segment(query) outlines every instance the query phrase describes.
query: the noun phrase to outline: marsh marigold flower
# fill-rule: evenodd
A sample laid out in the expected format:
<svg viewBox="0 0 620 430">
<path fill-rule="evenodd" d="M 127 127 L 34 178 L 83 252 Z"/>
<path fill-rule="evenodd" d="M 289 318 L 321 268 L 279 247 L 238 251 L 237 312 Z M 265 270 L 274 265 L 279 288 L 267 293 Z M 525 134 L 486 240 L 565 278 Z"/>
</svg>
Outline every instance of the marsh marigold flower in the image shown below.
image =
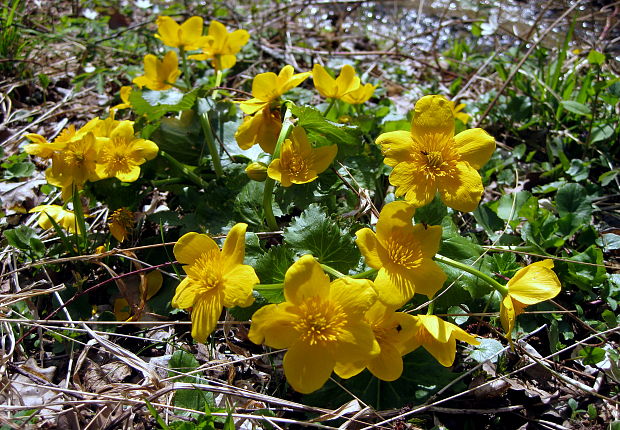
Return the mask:
<svg viewBox="0 0 620 430">
<path fill-rule="evenodd" d="M 285 303 L 267 305 L 254 313 L 248 339 L 258 344 L 262 343 L 273 348 L 288 348 L 283 361 L 284 372 L 288 382 L 298 392 L 309 393 L 321 388 L 339 363 L 366 361 L 379 354 L 380 348 L 369 325 L 364 319 L 364 315 L 377 298 L 371 281 L 346 277 L 337 279 L 330 283 L 329 278 L 311 255 L 305 255 L 292 265 L 285 274 L 284 287 Z"/>
<path fill-rule="evenodd" d="M 255 301 L 252 295 L 253 287 L 259 280 L 253 268 L 243 264 L 245 249 L 245 235 L 247 224 L 238 223 L 231 229 L 226 238 L 222 249 L 207 235 L 189 232 L 180 238 L 174 247 L 173 252 L 178 262 L 184 265 L 183 269 L 187 275 L 177 287 L 172 302 L 173 307 L 183 309 L 191 309 L 192 336 L 197 342 L 204 343 L 209 335 L 215 328 L 223 307 L 232 307 L 236 306 L 247 307 Z"/>
<path fill-rule="evenodd" d="M 341 99 L 345 95 L 360 88 L 360 78 L 356 74 L 355 69 L 349 65 L 344 65 L 341 69 L 339 76 L 335 79 L 331 77 L 324 67 L 318 64 L 315 64 L 312 71 L 314 86 L 321 95 L 326 98 L 334 98 Z"/>
<path fill-rule="evenodd" d="M 74 211 L 67 210 L 58 205 L 40 205 L 31 209 L 29 212 L 32 213 L 40 212 L 38 220 L 38 225 L 44 229 L 49 229 L 53 227 L 53 225 L 49 218 L 54 220 L 59 226 L 71 233 L 75 234 L 77 231 L 77 227 L 75 215 Z"/>
<path fill-rule="evenodd" d="M 370 358 L 367 362 L 339 363 L 336 367 L 336 373 L 343 377 L 354 376 L 366 368 L 376 377 L 385 381 L 393 381 L 399 378 L 403 371 L 403 362 L 402 357 L 413 350 L 409 339 L 412 335 L 415 324 L 415 320 L 412 315 L 401 312 L 396 312 L 395 308 L 385 306 L 381 301 L 377 301 L 365 314 L 365 319 L 369 324 L 380 347 L 380 354 Z"/>
<path fill-rule="evenodd" d="M 110 108 L 110 109 L 115 110 L 119 110 L 124 109 L 132 107 L 131 106 L 129 99 L 132 90 L 131 86 L 122 86 L 119 93 L 122 103 L 121 103 Z"/>
<path fill-rule="evenodd" d="M 246 167 L 245 171 L 248 177 L 253 180 L 258 182 L 262 182 L 266 180 L 267 176 L 267 170 L 268 166 L 261 162 L 250 162 Z"/>
<path fill-rule="evenodd" d="M 152 141 L 134 137 L 133 121 L 120 121 L 110 133 L 109 138 L 98 145 L 96 172 L 99 178 L 115 177 L 123 182 L 132 182 L 138 179 L 141 170 L 139 166 L 147 161 L 156 157 L 159 149 L 157 145 Z"/>
<path fill-rule="evenodd" d="M 459 120 L 464 124 L 467 124 L 470 118 L 470 115 L 462 111 L 466 106 L 465 104 L 461 103 L 457 105 L 454 101 L 449 101 L 454 117 Z"/>
<path fill-rule="evenodd" d="M 178 67 L 178 55 L 173 51 L 168 51 L 164 56 L 163 60 L 159 60 L 155 55 L 147 54 L 144 58 L 144 75 L 134 78 L 133 82 L 141 88 L 145 86 L 149 89 L 158 91 L 170 89 L 179 77 L 181 73 Z"/>
<path fill-rule="evenodd" d="M 460 340 L 468 343 L 472 345 L 479 345 L 479 341 L 474 337 L 454 324 L 445 321 L 434 315 L 417 315 L 413 317 L 415 321 L 413 332 L 407 346 L 411 352 L 421 346 L 425 348 L 439 363 L 446 367 L 451 367 L 455 359 L 456 349 L 456 340 Z"/>
<path fill-rule="evenodd" d="M 109 222 L 108 224 L 109 230 L 112 235 L 119 243 L 124 241 L 129 235 L 133 227 L 134 223 L 134 214 L 130 211 L 124 208 L 119 208 L 112 213 L 108 218 Z"/>
<path fill-rule="evenodd" d="M 516 316 L 522 313 L 525 307 L 551 299 L 558 295 L 561 289 L 561 285 L 557 276 L 552 269 L 554 265 L 552 260 L 547 259 L 542 261 L 531 264 L 521 269 L 511 278 L 507 284 L 508 293 L 503 299 L 500 306 L 500 321 L 506 333 L 507 338 L 511 341 L 511 335 L 515 325 Z"/>
<path fill-rule="evenodd" d="M 369 100 L 372 96 L 377 86 L 369 83 L 360 86 L 357 90 L 352 91 L 342 96 L 342 100 L 347 103 L 352 104 L 362 104 Z"/>
<path fill-rule="evenodd" d="M 396 307 L 401 306 L 412 298 L 415 293 L 424 294 L 430 298 L 441 288 L 447 277 L 432 258 L 438 252 L 441 236 L 441 226 L 412 225 L 412 218 L 415 210 L 413 206 L 403 201 L 387 203 L 381 211 L 376 227 L 376 233 L 367 227 L 356 232 L 356 242 L 368 266 L 379 270 L 374 283 L 380 300 L 387 305 Z"/>
<path fill-rule="evenodd" d="M 203 53 L 189 56 L 188 58 L 198 60 L 210 60 L 213 67 L 217 70 L 227 69 L 233 67 L 236 63 L 236 55 L 249 40 L 250 34 L 245 30 L 236 30 L 229 33 L 223 24 L 215 20 L 210 23 L 208 34 L 205 39 L 205 43 L 201 46 Z"/>
<path fill-rule="evenodd" d="M 279 110 L 271 110 L 269 105 L 258 111 L 253 116 L 246 116 L 241 124 L 235 133 L 235 138 L 240 148 L 244 150 L 248 149 L 258 143 L 262 150 L 268 153 L 273 154 L 282 125 L 282 121 L 280 115 Z"/>
<path fill-rule="evenodd" d="M 191 17 L 180 25 L 174 21 L 170 16 L 159 16 L 156 21 L 158 28 L 158 33 L 154 36 L 159 39 L 167 46 L 182 49 L 186 51 L 201 49 L 207 42 L 207 37 L 202 35 L 203 31 L 203 18 L 196 16 Z"/>
<path fill-rule="evenodd" d="M 396 196 L 402 196 L 416 207 L 421 207 L 431 202 L 438 191 L 444 204 L 454 209 L 465 212 L 472 211 L 477 207 L 483 191 L 481 177 L 477 171 L 488 161 L 495 148 L 495 139 L 480 128 L 466 130 L 454 136 L 454 115 L 449 101 L 442 96 L 430 95 L 422 98 L 417 102 L 410 132 L 404 131 L 395 131 L 382 134 L 375 141 L 380 145 L 385 156 L 384 163 L 394 168 L 389 177 L 390 183 L 396 187 Z"/>
<path fill-rule="evenodd" d="M 252 114 L 268 106 L 286 92 L 302 83 L 311 74 L 308 72 L 294 74 L 294 68 L 290 65 L 286 65 L 281 70 L 278 75 L 272 72 L 258 74 L 254 79 L 252 85 L 252 92 L 253 98 L 240 103 L 240 107 L 243 112 L 247 114 Z"/>
<path fill-rule="evenodd" d="M 282 144 L 279 157 L 270 162 L 267 173 L 269 177 L 280 182 L 285 187 L 291 186 L 293 183 L 298 184 L 308 183 L 316 179 L 320 173 L 327 169 L 334 159 L 338 150 L 338 145 L 332 145 L 315 148 L 312 147 L 303 128 L 298 126 L 294 128 L 291 134 L 290 139 L 286 139 Z"/>
</svg>

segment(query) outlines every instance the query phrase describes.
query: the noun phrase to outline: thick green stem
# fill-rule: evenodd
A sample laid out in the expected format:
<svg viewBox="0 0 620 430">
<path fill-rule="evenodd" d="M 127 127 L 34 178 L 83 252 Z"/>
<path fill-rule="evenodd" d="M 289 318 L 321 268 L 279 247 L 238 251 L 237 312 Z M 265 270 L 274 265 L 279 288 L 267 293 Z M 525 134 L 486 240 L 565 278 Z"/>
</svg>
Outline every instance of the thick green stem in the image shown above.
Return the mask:
<svg viewBox="0 0 620 430">
<path fill-rule="evenodd" d="M 267 178 L 264 183 L 263 208 L 265 218 L 268 228 L 274 231 L 278 230 L 278 226 L 273 213 L 272 201 L 275 182 L 274 178 L 268 177 Z M 291 109 L 288 109 L 284 116 L 281 130 L 277 140 L 272 159 L 278 159 L 281 145 L 293 128 L 293 124 L 290 119 L 292 115 Z"/>
<path fill-rule="evenodd" d="M 258 284 L 254 285 L 254 289 L 257 290 L 275 290 L 284 288 L 284 283 L 277 283 L 273 284 Z"/>
<path fill-rule="evenodd" d="M 167 153 L 160 150 L 159 154 L 168 161 L 171 165 L 182 173 L 185 177 L 199 186 L 206 189 L 209 184 L 189 169 L 183 164 Z"/>
<path fill-rule="evenodd" d="M 221 84 L 223 76 L 222 70 L 218 69 L 217 71 L 216 69 L 216 77 L 215 81 L 214 88 L 212 95 L 212 99 L 215 100 L 218 94 L 218 92 L 217 88 L 221 86 Z"/>
<path fill-rule="evenodd" d="M 182 61 L 183 75 L 184 81 L 189 91 L 190 88 L 191 90 L 191 78 L 188 65 L 185 51 L 183 47 L 179 47 L 179 51 Z"/>
<path fill-rule="evenodd" d="M 369 278 L 371 276 L 375 275 L 378 271 L 378 269 L 370 269 L 370 270 L 357 274 L 351 276 L 352 278 L 359 279 Z"/>
<path fill-rule="evenodd" d="M 503 296 L 506 296 L 508 293 L 508 289 L 495 280 L 489 276 L 478 270 L 472 267 L 467 265 L 443 256 L 436 254 L 435 256 L 435 260 L 471 274 L 483 280 L 489 284 L 495 289 Z"/>
<path fill-rule="evenodd" d="M 218 179 L 224 175 L 219 154 L 218 149 L 215 143 L 214 137 L 210 122 L 208 116 L 208 112 L 205 112 L 201 114 L 200 113 L 199 118 L 202 129 L 205 136 L 205 142 L 207 145 L 211 158 L 214 170 Z"/>
<path fill-rule="evenodd" d="M 347 276 L 337 270 L 329 266 L 324 264 L 320 264 L 321 268 L 327 273 L 337 278 L 341 278 Z"/>
<path fill-rule="evenodd" d="M 336 102 L 336 98 L 332 98 L 329 105 L 328 106 L 323 115 L 324 117 L 328 117 L 327 116 L 331 110 L 335 103 Z"/>
</svg>

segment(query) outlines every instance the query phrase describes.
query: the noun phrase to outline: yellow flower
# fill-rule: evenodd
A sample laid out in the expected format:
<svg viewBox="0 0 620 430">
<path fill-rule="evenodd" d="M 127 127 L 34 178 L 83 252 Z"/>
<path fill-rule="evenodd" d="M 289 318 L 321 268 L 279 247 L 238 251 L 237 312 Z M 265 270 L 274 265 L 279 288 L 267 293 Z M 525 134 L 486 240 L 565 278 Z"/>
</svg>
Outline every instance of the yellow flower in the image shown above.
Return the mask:
<svg viewBox="0 0 620 430">
<path fill-rule="evenodd" d="M 262 182 L 266 180 L 267 176 L 267 165 L 261 162 L 252 162 L 247 165 L 245 172 L 249 178 L 255 181 Z"/>
<path fill-rule="evenodd" d="M 506 286 L 508 290 L 508 294 L 504 297 L 500 306 L 500 321 L 506 333 L 506 337 L 511 341 L 511 337 L 515 324 L 516 316 L 522 313 L 525 307 L 531 305 L 554 298 L 561 291 L 561 285 L 559 279 L 552 269 L 554 265 L 552 260 L 549 259 L 531 264 L 521 269 L 511 278 Z"/>
<path fill-rule="evenodd" d="M 166 90 L 172 87 L 181 73 L 178 67 L 178 59 L 177 54 L 173 51 L 168 51 L 161 62 L 155 55 L 147 54 L 144 58 L 144 75 L 134 78 L 133 82 L 141 88 L 145 86 L 152 90 Z"/>
<path fill-rule="evenodd" d="M 217 70 L 227 69 L 233 67 L 236 63 L 236 55 L 244 45 L 248 42 L 250 35 L 246 30 L 236 30 L 230 33 L 222 23 L 214 20 L 210 24 L 205 43 L 201 47 L 204 54 L 197 54 L 189 56 L 188 58 L 198 60 L 211 60 L 212 66 Z"/>
<path fill-rule="evenodd" d="M 282 125 L 282 121 L 278 110 L 273 111 L 267 106 L 258 111 L 252 116 L 246 116 L 243 123 L 239 127 L 235 133 L 235 138 L 240 148 L 245 150 L 250 148 L 254 145 L 258 143 L 263 150 L 268 153 L 273 154 Z"/>
<path fill-rule="evenodd" d="M 49 229 L 53 227 L 53 225 L 49 218 L 54 220 L 59 226 L 71 233 L 77 233 L 77 226 L 74 212 L 65 209 L 61 206 L 57 205 L 39 205 L 28 211 L 31 213 L 41 212 L 38 221 L 38 225 L 44 229 Z"/>
<path fill-rule="evenodd" d="M 110 109 L 117 110 L 129 108 L 131 107 L 131 105 L 129 100 L 129 96 L 132 90 L 131 86 L 122 86 L 120 90 L 120 96 L 122 103 L 119 104 L 112 107 Z"/>
<path fill-rule="evenodd" d="M 455 136 L 454 131 L 455 126 L 453 113 L 449 102 L 442 96 L 432 95 L 423 97 L 415 104 L 415 113 L 412 123 L 411 132 L 403 131 L 395 131 L 382 134 L 377 138 L 377 144 L 381 145 L 385 158 L 384 163 L 393 168 L 389 178 L 391 184 L 396 187 L 396 196 L 402 196 L 416 207 L 421 207 L 431 202 L 438 190 L 442 200 L 447 206 L 460 211 L 472 211 L 477 207 L 483 191 L 481 177 L 477 171 L 488 161 L 495 148 L 495 139 L 483 130 L 478 128 L 464 131 Z"/>
<path fill-rule="evenodd" d="M 380 214 L 376 227 L 376 235 L 369 227 L 356 231 L 356 242 L 368 266 L 379 270 L 374 283 L 380 300 L 388 306 L 399 307 L 411 299 L 415 293 L 424 294 L 430 298 L 440 289 L 447 278 L 445 274 L 432 259 L 439 249 L 441 230 L 441 226 L 412 225 L 412 219 L 415 208 L 403 200 L 386 204 Z"/>
<path fill-rule="evenodd" d="M 253 98 L 240 103 L 241 110 L 247 114 L 252 114 L 265 107 L 268 106 L 282 95 L 300 84 L 312 73 L 308 72 L 294 74 L 294 68 L 290 65 L 286 65 L 281 70 L 278 75 L 272 72 L 259 74 L 254 78 L 252 86 L 252 92 Z"/>
<path fill-rule="evenodd" d="M 121 208 L 114 211 L 109 217 L 109 221 L 108 225 L 110 232 L 115 239 L 120 243 L 124 241 L 129 235 L 134 223 L 134 214 L 130 211 L 124 208 Z"/>
<path fill-rule="evenodd" d="M 88 132 L 85 136 L 77 140 L 72 140 L 68 142 L 63 150 L 55 152 L 52 156 L 52 166 L 46 170 L 46 178 L 49 183 L 62 188 L 63 199 L 68 200 L 71 196 L 73 191 L 73 187 L 81 188 L 84 183 L 88 180 L 93 181 L 100 179 L 96 172 L 96 160 L 97 156 L 96 145 L 96 139 L 93 132 Z"/>
<path fill-rule="evenodd" d="M 468 343 L 472 345 L 479 345 L 479 341 L 474 337 L 454 324 L 445 321 L 434 315 L 418 315 L 413 317 L 415 320 L 412 336 L 409 340 L 407 347 L 412 351 L 422 346 L 441 364 L 446 367 L 450 367 L 454 362 L 456 350 L 456 340 L 460 340 Z"/>
<path fill-rule="evenodd" d="M 360 78 L 356 74 L 355 69 L 349 65 L 344 65 L 341 70 L 339 76 L 335 79 L 331 77 L 324 67 L 315 63 L 312 73 L 315 87 L 322 96 L 326 98 L 341 98 L 346 94 L 356 90 L 360 87 Z"/>
<path fill-rule="evenodd" d="M 253 287 L 259 280 L 251 266 L 243 264 L 245 249 L 245 232 L 248 224 L 238 223 L 229 232 L 221 251 L 217 244 L 207 235 L 195 233 L 188 233 L 181 237 L 174 247 L 173 252 L 179 263 L 184 264 L 183 268 L 187 275 L 177 287 L 172 302 L 173 307 L 183 309 L 191 308 L 192 336 L 197 342 L 204 343 L 209 335 L 215 328 L 223 307 L 250 306 L 254 300 L 252 295 Z"/>
<path fill-rule="evenodd" d="M 364 85 L 360 85 L 358 89 L 343 95 L 342 100 L 347 103 L 352 104 L 362 104 L 369 100 L 372 96 L 377 86 L 368 83 Z"/>
<path fill-rule="evenodd" d="M 115 177 L 123 182 L 132 182 L 138 179 L 140 172 L 140 165 L 151 159 L 155 158 L 158 152 L 158 146 L 152 141 L 134 137 L 133 121 L 120 121 L 117 125 L 110 133 L 110 138 L 99 144 L 97 159 L 96 172 L 99 178 Z"/>
<path fill-rule="evenodd" d="M 285 275 L 284 286 L 285 303 L 267 305 L 254 313 L 248 339 L 257 344 L 263 344 L 275 348 L 288 348 L 283 360 L 284 372 L 288 382 L 298 392 L 309 393 L 319 389 L 328 379 L 338 363 L 347 363 L 367 360 L 379 354 L 380 348 L 368 323 L 364 321 L 364 314 L 377 299 L 371 281 L 362 279 L 340 278 L 330 283 L 329 278 L 311 255 L 304 255 L 288 269 Z"/>
<path fill-rule="evenodd" d="M 454 117 L 459 120 L 464 124 L 467 124 L 470 118 L 470 115 L 466 113 L 462 112 L 461 112 L 466 106 L 465 104 L 461 103 L 457 105 L 454 101 L 449 101 Z"/>
<path fill-rule="evenodd" d="M 29 154 L 43 158 L 52 158 L 54 153 L 64 150 L 69 141 L 76 141 L 81 139 L 89 132 L 94 130 L 101 121 L 97 116 L 78 130 L 76 130 L 75 126 L 71 125 L 63 130 L 52 143 L 48 142 L 43 136 L 32 133 L 24 135 L 33 143 L 28 144 L 24 146 L 24 151 Z"/>
<path fill-rule="evenodd" d="M 282 145 L 279 157 L 271 161 L 268 168 L 268 176 L 273 179 L 278 181 L 285 187 L 290 187 L 293 183 L 298 184 L 308 183 L 316 179 L 320 173 L 327 169 L 334 159 L 339 148 L 336 144 L 317 148 L 312 147 L 303 128 L 298 126 L 294 128 L 289 139 L 285 140 Z"/>
<path fill-rule="evenodd" d="M 170 16 L 159 16 L 156 21 L 158 28 L 158 33 L 154 36 L 161 40 L 167 46 L 178 48 L 186 51 L 200 49 L 207 43 L 207 37 L 202 35 L 203 29 L 203 18 L 194 16 L 186 20 L 183 24 L 179 25 Z"/>
<path fill-rule="evenodd" d="M 344 363 L 338 363 L 335 370 L 338 375 L 342 377 L 354 376 L 366 368 L 376 377 L 385 381 L 394 381 L 401 376 L 403 369 L 403 356 L 412 351 L 409 339 L 413 332 L 415 321 L 414 316 L 401 312 L 395 312 L 394 307 L 387 307 L 377 300 L 365 315 L 365 319 L 370 325 L 380 348 L 380 354 L 371 358 L 366 362 Z"/>
</svg>

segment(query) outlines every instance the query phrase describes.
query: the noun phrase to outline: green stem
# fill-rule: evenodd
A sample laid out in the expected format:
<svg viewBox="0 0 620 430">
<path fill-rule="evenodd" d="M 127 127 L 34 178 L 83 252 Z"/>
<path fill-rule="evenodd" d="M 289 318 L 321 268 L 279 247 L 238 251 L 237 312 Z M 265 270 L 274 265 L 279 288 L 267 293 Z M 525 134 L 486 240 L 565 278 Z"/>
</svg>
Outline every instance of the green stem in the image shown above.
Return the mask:
<svg viewBox="0 0 620 430">
<path fill-rule="evenodd" d="M 433 315 L 434 311 L 435 299 L 431 300 L 427 309 L 427 315 Z"/>
<path fill-rule="evenodd" d="M 216 146 L 210 122 L 208 116 L 208 111 L 199 115 L 199 118 L 202 129 L 205 136 L 205 142 L 207 145 L 212 160 L 213 168 L 216 174 L 217 179 L 218 178 L 222 177 L 224 173 L 222 167 L 220 158 L 217 146 Z"/>
<path fill-rule="evenodd" d="M 435 256 L 435 260 L 463 271 L 471 274 L 483 280 L 489 284 L 500 293 L 504 297 L 508 294 L 508 290 L 506 286 L 502 285 L 498 282 L 489 276 L 478 270 L 472 267 L 467 265 L 451 259 L 447 257 L 436 254 Z"/>
<path fill-rule="evenodd" d="M 209 184 L 189 169 L 183 164 L 167 153 L 160 150 L 159 154 L 168 161 L 171 165 L 182 173 L 185 177 L 199 186 L 203 188 L 208 188 Z"/>
<path fill-rule="evenodd" d="M 184 79 L 184 81 L 188 89 L 192 88 L 191 87 L 191 82 L 189 68 L 187 62 L 186 55 L 185 51 L 183 47 L 180 47 L 179 50 L 180 55 L 182 59 L 182 64 Z"/>
<path fill-rule="evenodd" d="M 337 278 L 341 278 L 346 276 L 344 274 L 329 266 L 324 264 L 320 264 L 321 268 L 327 273 Z"/>
<path fill-rule="evenodd" d="M 223 77 L 223 73 L 222 71 L 218 69 L 216 72 L 216 77 L 215 81 L 214 88 L 217 88 L 221 86 L 222 79 Z M 218 94 L 218 90 L 216 89 L 214 89 L 212 95 L 212 99 L 215 100 Z"/>
<path fill-rule="evenodd" d="M 278 226 L 273 213 L 272 201 L 273 197 L 273 192 L 275 185 L 275 180 L 268 176 L 264 183 L 263 206 L 264 215 L 268 227 L 273 231 L 278 230 Z M 291 120 L 292 114 L 291 110 L 287 109 L 283 119 L 282 127 L 276 143 L 272 160 L 279 158 L 280 148 L 283 142 L 293 128 L 293 124 Z"/>
<path fill-rule="evenodd" d="M 359 279 L 368 278 L 373 275 L 375 275 L 378 271 L 378 269 L 370 269 L 370 270 L 357 274 L 351 276 L 352 278 Z"/>
<path fill-rule="evenodd" d="M 258 284 L 254 286 L 254 289 L 259 290 L 274 290 L 281 289 L 284 287 L 284 283 L 275 283 L 273 284 Z"/>
<path fill-rule="evenodd" d="M 88 246 L 88 238 L 87 234 L 85 218 L 81 200 L 79 194 L 79 190 L 73 183 L 72 185 L 73 189 L 72 198 L 73 207 L 77 226 L 78 235 L 79 239 L 75 243 L 80 245 L 78 245 L 78 252 L 81 252 L 80 248 L 85 250 Z"/>
<path fill-rule="evenodd" d="M 541 250 L 533 246 L 521 246 L 499 245 L 495 245 L 493 246 L 481 246 L 485 249 L 492 252 L 492 251 L 501 252 L 507 251 L 528 252 L 538 252 Z"/>
<path fill-rule="evenodd" d="M 327 117 L 328 114 L 334 105 L 336 101 L 336 98 L 332 98 L 329 105 L 328 106 L 323 115 L 325 117 Z"/>
</svg>

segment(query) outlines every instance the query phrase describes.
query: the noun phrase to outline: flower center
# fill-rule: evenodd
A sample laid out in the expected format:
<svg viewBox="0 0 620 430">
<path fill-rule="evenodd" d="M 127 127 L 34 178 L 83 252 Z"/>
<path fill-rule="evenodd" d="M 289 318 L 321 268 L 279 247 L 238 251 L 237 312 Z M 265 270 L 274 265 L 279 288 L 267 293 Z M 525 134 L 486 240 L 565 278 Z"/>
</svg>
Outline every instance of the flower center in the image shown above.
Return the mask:
<svg viewBox="0 0 620 430">
<path fill-rule="evenodd" d="M 419 266 L 421 258 L 421 253 L 419 249 L 408 247 L 400 243 L 392 238 L 392 239 L 387 242 L 387 250 L 389 258 L 394 264 L 410 269 Z"/>
<path fill-rule="evenodd" d="M 292 152 L 289 157 L 287 161 L 287 167 L 292 176 L 298 176 L 304 173 L 308 170 L 306 162 L 298 153 Z"/>
<path fill-rule="evenodd" d="M 219 249 L 214 249 L 202 254 L 193 264 L 188 267 L 184 268 L 189 277 L 199 285 L 197 294 L 203 294 L 208 292 L 211 290 L 220 286 L 222 280 L 221 263 L 221 255 Z"/>
<path fill-rule="evenodd" d="M 106 166 L 106 170 L 108 174 L 114 174 L 118 172 L 127 173 L 131 171 L 131 164 L 126 152 L 127 143 L 121 139 L 113 139 L 109 147 L 103 150 L 99 161 Z"/>
<path fill-rule="evenodd" d="M 300 339 L 305 342 L 311 345 L 315 345 L 321 343 L 336 341 L 342 332 L 343 327 L 347 322 L 346 315 L 342 307 L 338 304 L 328 301 L 323 300 L 319 297 L 315 296 L 305 300 L 298 308 L 299 319 L 293 325 L 296 330 L 300 333 Z"/>
<path fill-rule="evenodd" d="M 418 153 L 417 158 L 420 165 L 421 169 L 428 178 L 434 179 L 435 177 L 452 176 L 460 157 L 455 148 L 454 139 L 441 134 L 426 134 L 423 142 L 417 141 L 416 145 L 418 149 Z"/>
<path fill-rule="evenodd" d="M 84 162 L 86 157 L 83 151 L 78 148 L 72 147 L 74 148 L 67 149 L 64 153 L 64 160 L 66 164 L 70 167 L 77 167 L 81 166 Z"/>
</svg>

